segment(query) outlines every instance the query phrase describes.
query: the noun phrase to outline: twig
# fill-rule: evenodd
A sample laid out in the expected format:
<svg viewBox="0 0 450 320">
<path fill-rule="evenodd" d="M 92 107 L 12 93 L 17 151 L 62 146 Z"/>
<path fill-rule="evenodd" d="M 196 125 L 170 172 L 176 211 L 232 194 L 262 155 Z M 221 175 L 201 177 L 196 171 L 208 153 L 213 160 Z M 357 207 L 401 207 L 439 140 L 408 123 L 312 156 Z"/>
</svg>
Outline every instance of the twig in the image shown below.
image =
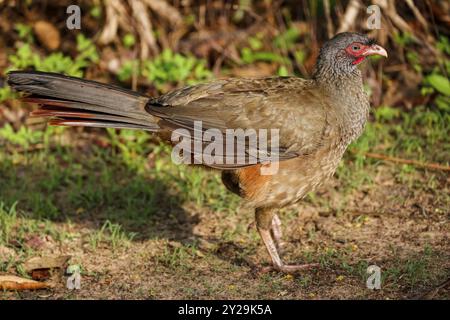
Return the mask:
<svg viewBox="0 0 450 320">
<path fill-rule="evenodd" d="M 106 13 L 106 21 L 105 26 L 103 29 L 99 38 L 99 42 L 102 44 L 107 44 L 111 42 L 114 37 L 116 37 L 118 26 L 118 16 L 114 8 L 113 4 L 114 0 L 109 0 L 111 1 L 105 1 Z"/>
<path fill-rule="evenodd" d="M 159 50 L 157 45 L 156 40 L 152 32 L 153 30 L 151 21 L 145 6 L 143 2 L 139 0 L 129 0 L 129 3 L 132 9 L 133 16 L 136 20 L 136 28 L 140 37 L 141 51 L 141 60 L 148 58 L 150 49 L 153 55 L 158 54 Z"/>
<path fill-rule="evenodd" d="M 415 5 L 413 0 L 406 0 L 406 2 L 409 7 L 413 12 L 418 21 L 421 23 L 427 33 L 428 31 L 428 24 L 426 20 Z"/>
<path fill-rule="evenodd" d="M 348 5 L 345 11 L 345 13 L 338 30 L 338 33 L 344 32 L 350 30 L 354 25 L 359 11 L 361 7 L 360 1 L 356 0 L 351 0 Z"/>
<path fill-rule="evenodd" d="M 383 154 L 373 153 L 367 152 L 369 153 L 364 153 L 365 156 L 371 158 L 397 163 L 413 165 L 416 166 L 433 170 L 435 170 L 450 171 L 450 166 L 443 165 L 436 163 L 425 163 L 415 160 L 406 159 L 384 155 Z"/>
<path fill-rule="evenodd" d="M 188 29 L 185 23 L 181 14 L 177 8 L 171 5 L 165 0 L 144 0 L 144 3 L 153 11 L 158 15 L 162 17 L 169 22 L 171 27 L 172 31 L 167 34 L 168 41 L 168 45 L 165 47 L 177 48 L 178 44 L 180 40 L 186 33 Z M 164 38 L 161 37 L 162 42 Z"/>
<path fill-rule="evenodd" d="M 333 24 L 331 19 L 330 8 L 330 4 L 329 0 L 323 0 L 325 15 L 327 23 L 327 33 L 329 38 L 331 38 L 334 34 L 334 29 Z"/>
<path fill-rule="evenodd" d="M 181 15 L 177 9 L 166 2 L 162 0 L 144 0 L 144 3 L 151 9 L 170 22 L 172 26 L 178 26 L 182 24 L 183 23 L 183 19 Z"/>
<path fill-rule="evenodd" d="M 395 26 L 401 30 L 402 32 L 407 33 L 413 35 L 413 32 L 411 28 L 405 20 L 401 17 L 398 14 L 395 7 L 395 3 L 390 1 L 382 0 L 374 0 L 373 3 L 381 7 L 385 12 L 391 20 Z"/>
<path fill-rule="evenodd" d="M 127 12 L 127 10 L 123 3 L 119 0 L 105 0 L 106 14 L 106 22 L 104 27 L 99 38 L 99 42 L 102 44 L 109 44 L 117 38 L 117 34 L 119 27 L 127 32 L 132 32 L 132 23 Z"/>
<path fill-rule="evenodd" d="M 432 299 L 437 295 L 440 290 L 450 286 L 450 278 L 448 279 L 431 290 L 426 293 L 415 298 L 416 300 L 419 299 Z"/>
</svg>

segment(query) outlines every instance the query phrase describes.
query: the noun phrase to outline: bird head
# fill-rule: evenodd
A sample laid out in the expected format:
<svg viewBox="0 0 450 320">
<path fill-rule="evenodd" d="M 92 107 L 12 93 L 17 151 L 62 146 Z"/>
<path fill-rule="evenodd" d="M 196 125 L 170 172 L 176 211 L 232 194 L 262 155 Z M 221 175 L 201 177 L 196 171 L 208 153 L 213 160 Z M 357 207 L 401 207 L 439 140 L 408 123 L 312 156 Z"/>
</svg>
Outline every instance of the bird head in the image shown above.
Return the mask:
<svg viewBox="0 0 450 320">
<path fill-rule="evenodd" d="M 317 64 L 317 68 L 323 68 L 331 72 L 341 74 L 352 73 L 360 63 L 370 56 L 377 55 L 387 57 L 387 51 L 382 47 L 376 44 L 375 41 L 362 34 L 350 32 L 345 32 L 338 34 L 324 44 L 320 51 Z"/>
</svg>

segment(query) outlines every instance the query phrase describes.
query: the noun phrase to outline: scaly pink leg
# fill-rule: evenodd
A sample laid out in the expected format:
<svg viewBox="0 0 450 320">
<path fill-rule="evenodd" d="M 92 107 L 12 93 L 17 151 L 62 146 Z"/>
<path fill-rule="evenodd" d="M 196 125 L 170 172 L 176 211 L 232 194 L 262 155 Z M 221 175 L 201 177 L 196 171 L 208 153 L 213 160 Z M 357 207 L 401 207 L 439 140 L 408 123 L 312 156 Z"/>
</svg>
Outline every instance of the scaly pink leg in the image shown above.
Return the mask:
<svg viewBox="0 0 450 320">
<path fill-rule="evenodd" d="M 275 228 L 273 228 L 274 220 L 274 216 L 273 209 L 256 209 L 255 214 L 257 228 L 260 235 L 271 258 L 273 265 L 271 268 L 264 268 L 263 272 L 264 271 L 268 271 L 272 269 L 287 273 L 292 273 L 300 270 L 304 270 L 314 268 L 320 265 L 316 263 L 309 264 L 289 265 L 285 265 L 282 261 L 279 255 L 277 246 L 271 233 L 277 233 L 277 227 L 278 229 L 278 236 L 282 237 L 279 229 L 279 225 Z"/>
</svg>

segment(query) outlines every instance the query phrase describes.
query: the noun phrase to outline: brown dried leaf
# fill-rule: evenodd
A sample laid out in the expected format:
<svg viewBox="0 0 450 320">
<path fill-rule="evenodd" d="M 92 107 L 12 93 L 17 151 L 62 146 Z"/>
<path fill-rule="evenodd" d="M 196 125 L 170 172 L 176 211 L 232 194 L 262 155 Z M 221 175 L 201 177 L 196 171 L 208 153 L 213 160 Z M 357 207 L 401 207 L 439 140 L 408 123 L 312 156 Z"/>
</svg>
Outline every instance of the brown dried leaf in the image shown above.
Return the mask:
<svg viewBox="0 0 450 320">
<path fill-rule="evenodd" d="M 24 270 L 29 273 L 34 270 L 39 269 L 45 269 L 62 268 L 67 262 L 67 261 L 72 257 L 68 255 L 66 256 L 59 256 L 53 257 L 49 256 L 43 257 L 35 257 L 31 258 L 24 263 Z"/>
<path fill-rule="evenodd" d="M 0 275 L 0 289 L 3 290 L 32 290 L 49 288 L 50 286 L 48 284 L 16 276 L 12 275 Z"/>
<path fill-rule="evenodd" d="M 58 30 L 50 23 L 46 21 L 41 20 L 36 22 L 34 26 L 34 30 L 40 42 L 48 49 L 53 51 L 57 49 L 60 45 L 60 34 Z"/>
<path fill-rule="evenodd" d="M 49 279 L 51 275 L 49 269 L 36 269 L 31 272 L 31 276 L 33 280 L 37 280 L 41 281 Z"/>
</svg>

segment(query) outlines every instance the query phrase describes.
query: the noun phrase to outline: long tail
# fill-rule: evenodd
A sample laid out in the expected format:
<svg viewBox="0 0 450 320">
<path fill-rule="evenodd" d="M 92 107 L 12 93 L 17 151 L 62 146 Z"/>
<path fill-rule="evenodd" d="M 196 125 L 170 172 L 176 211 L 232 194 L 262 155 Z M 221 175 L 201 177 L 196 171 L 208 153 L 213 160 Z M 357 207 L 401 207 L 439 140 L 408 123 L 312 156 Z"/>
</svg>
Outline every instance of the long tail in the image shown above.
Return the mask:
<svg viewBox="0 0 450 320">
<path fill-rule="evenodd" d="M 53 73 L 20 71 L 13 71 L 8 74 L 8 83 L 15 91 L 29 93 L 23 100 L 39 104 L 40 108 L 32 113 L 33 116 L 50 117 L 49 123 L 53 125 L 80 126 L 104 127 L 149 130 L 147 131 L 157 131 L 161 128 L 157 125 L 158 119 L 146 112 L 144 108 L 149 98 L 134 92 L 117 87 L 96 82 Z"/>
</svg>

